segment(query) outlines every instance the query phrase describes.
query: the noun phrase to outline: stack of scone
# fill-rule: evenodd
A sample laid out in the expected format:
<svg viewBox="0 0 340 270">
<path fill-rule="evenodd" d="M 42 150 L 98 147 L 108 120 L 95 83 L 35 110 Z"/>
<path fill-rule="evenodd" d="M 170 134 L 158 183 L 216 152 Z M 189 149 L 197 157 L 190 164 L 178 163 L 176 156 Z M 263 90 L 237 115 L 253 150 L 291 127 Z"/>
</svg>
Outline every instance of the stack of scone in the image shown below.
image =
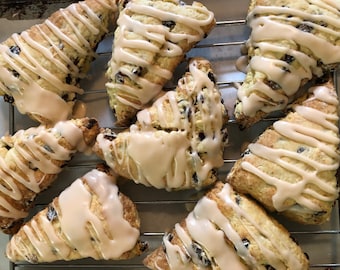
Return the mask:
<svg viewBox="0 0 340 270">
<path fill-rule="evenodd" d="M 13 235 L 7 247 L 6 254 L 11 261 L 27 261 L 32 263 L 49 262 L 60 260 L 73 260 L 90 257 L 94 259 L 117 260 L 127 259 L 141 254 L 148 246 L 140 240 L 140 221 L 136 207 L 132 201 L 118 191 L 115 174 L 106 167 L 100 166 L 77 179 L 44 209 L 22 225 L 39 193 L 50 186 L 57 176 L 76 153 L 90 154 L 100 128 L 96 119 L 86 117 L 74 118 L 80 115 L 73 109 L 78 94 L 82 94 L 83 90 L 79 88 L 79 80 L 84 77 L 96 55 L 95 51 L 99 43 L 114 23 L 117 10 L 117 2 L 110 0 L 85 0 L 71 5 L 54 13 L 42 23 L 35 25 L 19 34 L 14 34 L 0 45 L 0 90 L 6 101 L 15 105 L 19 112 L 27 115 L 41 123 L 40 126 L 18 131 L 12 136 L 2 136 L 0 143 L 0 226 L 2 231 Z"/>
<path fill-rule="evenodd" d="M 241 128 L 250 127 L 271 112 L 283 110 L 288 114 L 264 131 L 255 142 L 250 145 L 233 167 L 226 180 L 226 184 L 219 183 L 199 201 L 193 211 L 170 232 L 166 233 L 163 238 L 162 246 L 146 257 L 144 264 L 151 269 L 309 269 L 308 260 L 288 235 L 287 231 L 267 214 L 259 204 L 265 207 L 268 211 L 281 213 L 290 219 L 303 224 L 321 224 L 329 220 L 331 211 L 339 193 L 336 175 L 339 165 L 338 98 L 328 72 L 339 62 L 339 48 L 335 38 L 339 16 L 331 3 L 296 1 L 252 1 L 249 10 L 248 21 L 252 29 L 251 36 L 247 43 L 249 61 L 245 81 L 238 90 L 238 99 L 235 108 L 235 118 Z M 308 82 L 313 85 L 305 90 L 300 87 Z M 253 201 L 243 194 L 251 195 L 257 202 Z M 294 104 L 288 108 L 288 104 Z"/>
<path fill-rule="evenodd" d="M 37 263 L 90 258 L 97 260 L 125 260 L 142 254 L 149 246 L 140 239 L 141 220 L 135 203 L 120 192 L 117 183 L 118 175 L 149 187 L 171 191 L 189 189 L 202 190 L 206 192 L 184 219 L 175 224 L 172 230 L 164 234 L 162 245 L 149 253 L 142 262 L 150 269 L 280 269 L 303 270 L 309 268 L 309 259 L 283 226 L 268 213 L 277 211 L 290 219 L 303 224 L 321 224 L 327 221 L 339 193 L 336 175 L 339 165 L 338 97 L 328 72 L 340 61 L 340 50 L 337 40 L 339 14 L 332 2 L 283 0 L 255 0 L 250 3 L 248 22 L 252 31 L 247 44 L 249 62 L 245 79 L 238 90 L 234 116 L 242 129 L 253 125 L 274 111 L 282 110 L 286 115 L 272 124 L 246 150 L 232 168 L 224 183 L 217 172 L 223 166 L 223 154 L 228 134 L 226 127 L 228 115 L 219 91 L 213 67 L 207 58 L 197 57 L 189 60 L 187 70 L 179 80 L 175 90 L 163 91 L 165 83 L 172 78 L 175 69 L 194 45 L 208 35 L 215 24 L 214 14 L 198 2 L 188 5 L 176 0 L 85 0 L 58 11 L 43 23 L 10 38 L 0 45 L 0 89 L 6 100 L 16 105 L 18 110 L 43 124 L 0 138 L 0 224 L 2 231 L 13 235 L 6 249 L 6 255 L 12 262 L 23 261 Z M 96 119 L 85 117 L 72 119 L 72 110 L 77 94 L 82 94 L 78 81 L 88 69 L 95 49 L 110 25 L 116 23 L 111 58 L 106 72 L 108 100 L 118 125 L 130 126 L 117 134 L 108 128 L 100 127 Z M 61 170 L 76 152 L 94 153 L 107 164 L 98 166 L 77 179 L 47 206 L 22 225 L 37 195 L 54 181 Z"/>
<path fill-rule="evenodd" d="M 238 160 L 226 179 L 238 191 L 249 194 L 255 198 L 271 211 L 277 211 L 298 222 L 309 224 L 321 224 L 329 219 L 331 210 L 339 194 L 336 175 L 339 165 L 338 98 L 329 73 L 340 61 L 340 45 L 336 38 L 339 27 L 338 23 L 339 15 L 332 2 L 325 3 L 318 1 L 311 3 L 307 1 L 267 1 L 255 0 L 250 3 L 248 21 L 252 31 L 247 44 L 249 62 L 245 81 L 238 90 L 238 99 L 235 109 L 235 119 L 243 128 L 252 125 L 271 112 L 279 110 L 287 111 L 288 104 L 292 104 L 286 116 L 269 127 L 255 142 L 249 145 L 242 158 Z M 302 88 L 301 86 L 308 83 L 308 87 Z"/>
</svg>

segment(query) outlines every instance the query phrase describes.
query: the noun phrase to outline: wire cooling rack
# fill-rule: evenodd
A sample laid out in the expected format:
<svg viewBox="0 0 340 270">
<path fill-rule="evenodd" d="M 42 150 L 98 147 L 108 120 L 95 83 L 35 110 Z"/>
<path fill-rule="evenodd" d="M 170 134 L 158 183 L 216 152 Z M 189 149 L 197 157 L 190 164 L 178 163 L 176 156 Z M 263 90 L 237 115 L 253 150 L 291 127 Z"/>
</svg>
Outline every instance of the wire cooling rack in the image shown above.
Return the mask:
<svg viewBox="0 0 340 270">
<path fill-rule="evenodd" d="M 218 80 L 218 84 L 227 108 L 231 117 L 228 123 L 229 141 L 224 154 L 224 165 L 219 172 L 219 178 L 223 180 L 248 143 L 255 139 L 266 127 L 273 123 L 276 119 L 267 119 L 246 130 L 241 131 L 232 119 L 232 114 L 236 91 L 234 84 L 242 81 L 244 74 L 235 69 L 235 63 L 240 54 L 241 49 L 249 35 L 249 30 L 244 22 L 249 2 L 245 0 L 231 0 L 227 1 L 209 0 L 200 1 L 214 11 L 218 24 L 208 37 L 189 52 L 187 58 L 198 56 L 203 56 L 211 61 Z M 136 203 L 141 219 L 141 238 L 149 243 L 149 251 L 140 257 L 125 261 L 97 261 L 86 259 L 70 262 L 58 262 L 50 264 L 42 264 L 32 265 L 24 263 L 13 264 L 9 262 L 9 269 L 13 270 L 80 269 L 145 269 L 142 263 L 143 257 L 160 245 L 164 232 L 170 230 L 174 224 L 184 218 L 204 193 L 192 190 L 175 192 L 169 192 L 146 187 L 122 180 L 119 184 L 120 190 L 128 196 Z M 310 258 L 311 269 L 340 269 L 340 240 L 339 201 L 337 201 L 330 221 L 320 226 L 306 226 L 293 223 L 279 216 L 275 216 L 290 232 Z M 82 86 L 85 90 L 82 100 L 87 106 L 88 116 L 97 118 L 101 126 L 114 128 L 114 119 L 107 103 L 104 72 L 108 61 L 111 55 L 111 47 L 113 36 L 111 32 L 103 41 L 98 48 L 98 57 L 94 62 L 87 78 L 82 81 Z M 100 161 L 94 156 L 84 156 L 78 155 L 62 173 L 52 187 L 39 196 L 37 203 L 32 215 L 47 204 L 75 179 L 94 167 Z M 10 107 L 8 115 L 9 133 L 13 133 L 20 128 L 24 128 L 37 124 L 23 116 L 18 114 L 15 108 Z M 185 67 L 185 63 L 178 67 L 173 79 L 167 84 L 166 88 L 174 88 Z M 335 71 L 334 76 L 335 84 L 339 93 L 340 77 Z"/>
</svg>

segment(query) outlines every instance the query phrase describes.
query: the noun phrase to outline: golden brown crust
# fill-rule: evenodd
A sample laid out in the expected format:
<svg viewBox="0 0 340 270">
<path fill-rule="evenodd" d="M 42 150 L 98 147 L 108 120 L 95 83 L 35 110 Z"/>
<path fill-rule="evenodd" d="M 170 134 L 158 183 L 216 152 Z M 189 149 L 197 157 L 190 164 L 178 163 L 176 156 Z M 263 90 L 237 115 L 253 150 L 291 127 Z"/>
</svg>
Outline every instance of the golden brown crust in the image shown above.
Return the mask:
<svg viewBox="0 0 340 270">
<path fill-rule="evenodd" d="M 140 228 L 140 220 L 138 212 L 136 206 L 128 197 L 121 193 L 119 195 L 121 203 L 122 203 L 124 211 L 124 218 L 135 228 L 139 230 Z M 139 256 L 148 248 L 148 243 L 144 241 L 138 240 L 137 241 L 137 242 L 133 249 L 130 250 L 122 254 L 119 259 L 122 260 L 130 259 L 134 257 Z"/>
</svg>

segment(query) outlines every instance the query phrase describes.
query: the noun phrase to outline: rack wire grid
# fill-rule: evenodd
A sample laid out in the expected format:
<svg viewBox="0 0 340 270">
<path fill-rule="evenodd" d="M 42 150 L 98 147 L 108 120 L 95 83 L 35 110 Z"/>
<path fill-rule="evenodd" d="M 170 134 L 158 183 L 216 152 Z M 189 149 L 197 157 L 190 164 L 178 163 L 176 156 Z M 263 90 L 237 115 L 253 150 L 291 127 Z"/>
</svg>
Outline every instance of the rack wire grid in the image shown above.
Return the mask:
<svg viewBox="0 0 340 270">
<path fill-rule="evenodd" d="M 218 80 L 218 84 L 230 116 L 228 124 L 229 141 L 224 154 L 224 165 L 219 171 L 219 178 L 223 180 L 248 143 L 254 140 L 266 127 L 272 124 L 275 118 L 266 119 L 248 129 L 241 131 L 238 126 L 232 119 L 233 107 L 236 96 L 236 89 L 233 84 L 242 82 L 244 74 L 235 68 L 235 63 L 240 55 L 241 49 L 248 37 L 250 32 L 245 20 L 249 2 L 245 0 L 232 0 L 226 1 L 210 0 L 203 0 L 202 3 L 215 13 L 217 25 L 207 38 L 201 42 L 187 54 L 186 58 L 197 56 L 203 56 L 211 61 Z M 193 207 L 197 201 L 205 193 L 194 190 L 171 192 L 150 188 L 135 184 L 131 181 L 121 180 L 119 184 L 120 190 L 132 199 L 137 206 L 141 219 L 141 238 L 149 243 L 149 250 L 141 256 L 127 261 L 97 261 L 90 259 L 85 259 L 69 262 L 60 261 L 46 264 L 8 263 L 11 270 L 82 269 L 146 269 L 142 263 L 143 258 L 150 252 L 160 245 L 164 233 L 172 228 L 175 223 L 183 219 Z M 337 201 L 332 214 L 331 220 L 325 224 L 318 226 L 301 225 L 293 223 L 279 216 L 275 216 L 290 232 L 304 250 L 310 256 L 310 269 L 340 269 L 340 240 L 339 201 Z M 98 55 L 92 66 L 88 76 L 81 83 L 86 92 L 81 98 L 87 107 L 87 115 L 98 119 L 101 126 L 114 128 L 114 118 L 108 106 L 104 74 L 108 61 L 111 56 L 113 33 L 110 33 L 100 44 L 97 51 Z M 31 215 L 32 215 L 47 204 L 74 180 L 101 162 L 97 157 L 77 155 L 70 164 L 61 174 L 53 185 L 39 196 Z M 8 107 L 8 132 L 12 134 L 17 130 L 37 125 L 35 122 L 17 113 L 16 109 L 6 104 L 1 104 Z M 174 88 L 185 67 L 185 63 L 176 70 L 173 78 L 165 87 Z M 335 70 L 334 77 L 335 85 L 339 91 L 340 77 Z M 20 20 L 9 23 L 14 30 L 19 31 L 14 27 Z M 27 21 L 24 27 L 35 22 Z"/>
</svg>

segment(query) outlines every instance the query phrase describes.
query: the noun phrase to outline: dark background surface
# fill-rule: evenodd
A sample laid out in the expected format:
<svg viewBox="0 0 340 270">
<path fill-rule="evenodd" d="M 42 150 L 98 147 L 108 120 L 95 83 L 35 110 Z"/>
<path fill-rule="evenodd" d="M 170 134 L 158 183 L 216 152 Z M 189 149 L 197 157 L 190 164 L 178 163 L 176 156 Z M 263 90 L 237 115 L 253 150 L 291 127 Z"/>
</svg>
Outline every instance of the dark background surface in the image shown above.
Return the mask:
<svg viewBox="0 0 340 270">
<path fill-rule="evenodd" d="M 0 0 L 0 18 L 6 18 L 10 20 L 17 20 L 38 19 L 47 18 L 50 14 L 59 9 L 67 6 L 71 3 L 77 0 L 14 0 L 16 1 L 10 0 Z"/>
</svg>

